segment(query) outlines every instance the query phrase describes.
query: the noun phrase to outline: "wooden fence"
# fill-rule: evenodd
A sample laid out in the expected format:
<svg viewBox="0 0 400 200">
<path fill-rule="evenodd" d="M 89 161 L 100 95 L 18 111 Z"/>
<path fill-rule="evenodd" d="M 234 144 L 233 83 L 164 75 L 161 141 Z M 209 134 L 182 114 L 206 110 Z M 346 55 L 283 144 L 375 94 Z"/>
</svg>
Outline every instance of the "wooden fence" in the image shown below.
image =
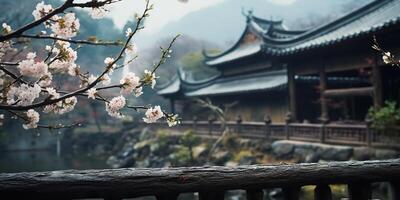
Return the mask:
<svg viewBox="0 0 400 200">
<path fill-rule="evenodd" d="M 276 140 L 284 139 L 289 140 L 316 142 L 331 144 L 369 146 L 391 148 L 400 148 L 400 128 L 396 127 L 385 131 L 385 132 L 373 130 L 370 123 L 360 124 L 336 124 L 332 123 L 324 124 L 286 123 L 271 123 L 268 119 L 264 122 L 249 122 L 238 120 L 236 121 L 230 121 L 226 122 L 226 126 L 232 131 L 238 134 L 242 137 L 249 138 L 260 138 Z M 212 120 L 202 121 L 193 120 L 191 121 L 182 121 L 181 124 L 171 129 L 182 132 L 191 129 L 201 136 L 217 136 L 221 134 L 221 122 Z M 153 128 L 164 128 L 168 127 L 165 123 L 160 122 L 153 124 L 143 124 L 143 126 L 149 126 Z"/>
<path fill-rule="evenodd" d="M 284 199 L 289 200 L 298 200 L 301 187 L 308 185 L 316 185 L 314 192 L 316 200 L 332 200 L 330 184 L 346 184 L 348 188 L 348 195 L 350 200 L 364 200 L 371 199 L 371 183 L 380 182 L 386 182 L 390 183 L 389 199 L 394 200 L 400 199 L 400 159 L 381 161 L 353 161 L 305 164 L 258 166 L 222 167 L 218 166 L 206 167 L 165 168 L 159 169 L 134 169 L 130 168 L 122 169 L 88 170 L 75 170 L 43 172 L 0 174 L 0 195 L 6 199 L 68 199 L 91 198 L 118 199 L 146 196 L 154 196 L 159 200 L 176 200 L 180 194 L 198 192 L 199 200 L 223 200 L 226 191 L 239 189 L 247 191 L 247 200 L 262 200 L 264 195 L 263 189 L 274 188 L 282 188 Z"/>
</svg>

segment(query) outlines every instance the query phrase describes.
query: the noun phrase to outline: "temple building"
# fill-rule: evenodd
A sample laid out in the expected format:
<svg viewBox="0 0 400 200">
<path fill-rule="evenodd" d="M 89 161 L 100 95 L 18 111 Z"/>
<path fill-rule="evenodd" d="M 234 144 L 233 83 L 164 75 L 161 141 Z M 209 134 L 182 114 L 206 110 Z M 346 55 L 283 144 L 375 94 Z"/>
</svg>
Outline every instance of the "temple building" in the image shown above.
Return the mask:
<svg viewBox="0 0 400 200">
<path fill-rule="evenodd" d="M 193 113 L 204 114 L 193 106 L 192 98 L 210 98 L 215 104 L 228 107 L 227 114 L 229 120 L 234 120 L 238 114 L 246 121 L 262 121 L 265 115 L 269 116 L 273 122 L 284 122 L 288 115 L 293 121 L 314 123 L 329 122 L 357 123 L 363 121 L 370 107 L 379 107 L 383 105 L 385 100 L 400 102 L 400 69 L 393 66 L 385 65 L 380 54 L 371 48 L 374 35 L 382 47 L 386 50 L 395 54 L 399 53 L 400 41 L 400 0 L 377 0 L 332 22 L 307 30 L 291 30 L 285 27 L 282 21 L 267 20 L 256 17 L 249 13 L 246 17 L 247 23 L 242 35 L 232 47 L 217 55 L 210 55 L 205 51 L 205 64 L 218 70 L 219 74 L 206 80 L 200 81 L 189 81 L 185 79 L 185 73 L 180 70 L 171 82 L 157 92 L 171 101 L 171 105 L 175 112 L 179 113 L 186 118 L 190 118 Z"/>
</svg>

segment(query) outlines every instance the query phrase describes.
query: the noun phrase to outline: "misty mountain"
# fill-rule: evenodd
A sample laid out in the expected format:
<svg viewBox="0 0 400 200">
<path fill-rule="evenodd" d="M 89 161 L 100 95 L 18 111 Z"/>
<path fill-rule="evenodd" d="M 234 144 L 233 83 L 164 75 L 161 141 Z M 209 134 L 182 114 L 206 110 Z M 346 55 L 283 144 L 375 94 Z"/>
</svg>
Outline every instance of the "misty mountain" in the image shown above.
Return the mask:
<svg viewBox="0 0 400 200">
<path fill-rule="evenodd" d="M 241 11 L 253 10 L 254 15 L 268 19 L 282 19 L 287 27 L 294 29 L 303 29 L 333 20 L 363 5 L 373 0 L 299 0 L 292 4 L 287 6 L 274 4 L 266 0 L 227 0 L 219 4 L 191 13 L 179 20 L 169 24 L 162 29 L 162 37 L 169 37 L 178 33 L 192 37 L 201 40 L 212 42 L 224 47 L 228 46 L 237 40 L 243 30 L 245 23 L 245 19 Z M 160 38 L 159 33 L 156 35 L 147 35 L 141 36 L 140 40 L 141 46 L 147 46 L 153 44 L 155 38 Z"/>
</svg>

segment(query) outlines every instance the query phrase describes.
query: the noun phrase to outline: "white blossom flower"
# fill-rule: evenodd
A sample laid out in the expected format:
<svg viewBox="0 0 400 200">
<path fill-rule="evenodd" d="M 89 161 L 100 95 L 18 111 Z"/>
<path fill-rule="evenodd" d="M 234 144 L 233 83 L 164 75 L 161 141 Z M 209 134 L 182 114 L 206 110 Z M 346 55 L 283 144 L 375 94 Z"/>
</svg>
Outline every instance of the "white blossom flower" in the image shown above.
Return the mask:
<svg viewBox="0 0 400 200">
<path fill-rule="evenodd" d="M 103 86 L 107 86 L 111 84 L 111 80 L 108 74 L 104 74 L 101 79 L 101 82 Z"/>
<path fill-rule="evenodd" d="M 27 122 L 26 124 L 23 124 L 23 128 L 26 129 L 30 129 L 37 128 L 37 123 L 39 122 L 40 118 L 40 117 L 39 113 L 32 109 L 30 109 L 26 112 Z"/>
<path fill-rule="evenodd" d="M 79 65 L 73 64 L 69 66 L 68 70 L 68 74 L 72 76 L 77 76 L 79 73 L 79 69 L 80 69 Z"/>
<path fill-rule="evenodd" d="M 78 66 L 75 63 L 75 62 L 77 58 L 77 52 L 72 49 L 69 42 L 59 41 L 58 41 L 55 47 L 52 48 L 52 52 L 56 54 L 57 54 L 57 59 L 48 67 L 53 70 L 57 72 L 64 73 L 68 72 L 71 76 L 75 76 L 77 75 L 76 70 Z"/>
<path fill-rule="evenodd" d="M 110 116 L 117 118 L 121 118 L 124 116 L 120 113 L 120 109 L 122 109 L 126 104 L 126 99 L 122 96 L 117 96 L 119 97 L 114 97 L 112 100 L 107 103 L 106 104 L 106 110 Z"/>
<path fill-rule="evenodd" d="M 51 73 L 49 72 L 45 74 L 39 79 L 38 84 L 42 87 L 49 87 L 47 86 L 51 85 L 53 77 Z"/>
<path fill-rule="evenodd" d="M 134 91 L 135 96 L 138 97 L 142 95 L 143 94 L 142 89 L 142 87 L 137 87 L 139 88 L 135 88 Z"/>
<path fill-rule="evenodd" d="M 126 95 L 127 94 L 131 93 L 134 90 L 140 85 L 140 78 L 133 73 L 134 72 L 129 72 L 120 80 L 120 84 L 122 84 L 121 93 Z"/>
<path fill-rule="evenodd" d="M 130 37 L 132 33 L 133 33 L 131 28 L 127 28 L 126 32 L 124 33 L 126 33 L 126 37 Z"/>
<path fill-rule="evenodd" d="M 33 17 L 34 15 L 35 20 L 39 20 L 40 19 L 49 13 L 53 11 L 53 9 L 51 5 L 46 5 L 43 1 L 41 2 L 36 5 L 36 9 L 32 12 Z"/>
<path fill-rule="evenodd" d="M 146 84 L 152 86 L 150 87 L 154 89 L 155 83 L 156 85 L 156 79 L 159 78 L 155 76 L 155 73 L 153 73 L 150 71 L 146 69 L 145 71 L 144 69 L 144 81 Z"/>
<path fill-rule="evenodd" d="M 60 97 L 60 95 L 61 94 L 57 93 L 56 89 L 55 89 L 52 87 L 47 87 L 46 89 L 47 93 L 51 96 L 51 99 L 56 99 Z"/>
<path fill-rule="evenodd" d="M 175 115 L 168 116 L 167 119 L 168 126 L 171 127 L 175 126 L 180 123 L 179 118 L 177 114 L 173 114 Z"/>
<path fill-rule="evenodd" d="M 34 101 L 34 100 L 40 96 L 41 88 L 38 84 L 34 84 L 32 87 L 26 84 L 22 84 L 18 87 L 10 87 L 9 91 L 7 93 L 7 102 L 10 106 L 14 104 L 24 106 L 31 105 Z"/>
<path fill-rule="evenodd" d="M 95 19 L 99 19 L 104 18 L 107 12 L 107 10 L 105 8 L 101 7 L 97 8 L 92 8 L 89 13 L 92 18 Z"/>
<path fill-rule="evenodd" d="M 88 83 L 91 84 L 97 79 L 97 76 L 93 75 L 90 75 L 88 79 Z"/>
<path fill-rule="evenodd" d="M 29 52 L 28 54 L 27 52 L 27 57 L 26 58 L 30 60 L 34 60 L 32 59 L 36 58 L 36 52 Z"/>
<path fill-rule="evenodd" d="M 125 50 L 125 53 L 130 56 L 133 57 L 135 57 L 138 53 L 138 49 L 136 44 L 130 44 L 130 46 L 129 44 Z"/>
<path fill-rule="evenodd" d="M 3 30 L 6 34 L 7 34 L 11 32 L 12 31 L 11 26 L 7 25 L 9 24 L 4 23 L 2 24 Z"/>
<path fill-rule="evenodd" d="M 106 59 L 105 57 L 104 63 L 108 65 L 112 64 L 115 60 L 114 58 L 108 57 Z"/>
<path fill-rule="evenodd" d="M 31 52 L 27 54 L 27 59 L 23 60 L 22 61 L 18 63 L 18 68 L 21 74 L 21 75 L 28 76 L 36 77 L 40 77 L 47 73 L 48 71 L 48 67 L 46 63 L 42 62 L 37 62 L 37 64 L 34 60 L 35 57 L 36 59 L 36 53 Z"/>
<path fill-rule="evenodd" d="M 76 36 L 77 32 L 79 31 L 80 25 L 79 20 L 75 18 L 75 13 L 67 13 L 61 18 L 57 19 L 57 21 L 51 25 L 51 29 L 55 35 L 56 35 L 62 38 L 66 38 L 68 39 Z"/>
<path fill-rule="evenodd" d="M 385 64 L 390 64 L 391 62 L 391 53 L 389 52 L 385 52 L 382 58 Z"/>
<path fill-rule="evenodd" d="M 144 118 L 143 119 L 145 123 L 152 123 L 156 122 L 156 121 L 164 116 L 163 112 L 162 111 L 160 106 L 156 106 L 153 108 L 148 108 L 145 114 L 146 117 Z"/>
<path fill-rule="evenodd" d="M 77 103 L 77 99 L 74 95 L 73 97 L 70 97 L 62 101 L 60 101 L 54 104 L 48 105 L 44 107 L 43 112 L 48 113 L 53 112 L 53 113 L 61 115 L 72 111 Z"/>
<path fill-rule="evenodd" d="M 88 97 L 90 99 L 96 99 L 96 95 L 97 91 L 96 88 L 92 88 L 87 91 Z"/>
</svg>

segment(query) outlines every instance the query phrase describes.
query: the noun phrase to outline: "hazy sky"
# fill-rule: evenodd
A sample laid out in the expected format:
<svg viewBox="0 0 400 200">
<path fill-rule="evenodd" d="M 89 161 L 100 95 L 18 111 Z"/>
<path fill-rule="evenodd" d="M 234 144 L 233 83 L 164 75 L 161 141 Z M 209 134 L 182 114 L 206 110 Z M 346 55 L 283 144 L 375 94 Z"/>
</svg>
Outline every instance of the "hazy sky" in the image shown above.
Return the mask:
<svg viewBox="0 0 400 200">
<path fill-rule="evenodd" d="M 171 22 L 176 21 L 188 14 L 202 9 L 208 7 L 230 0 L 190 0 L 185 3 L 183 3 L 177 0 L 152 0 L 154 5 L 154 9 L 151 14 L 146 23 L 146 29 L 144 29 L 144 32 L 155 33 L 159 31 L 166 25 Z M 132 19 L 135 13 L 141 12 L 145 5 L 145 0 L 124 0 L 113 5 L 110 9 L 111 12 L 109 13 L 108 17 L 112 18 L 117 27 L 122 28 L 128 20 Z M 265 0 L 272 3 L 280 5 L 290 5 L 298 0 Z"/>
<path fill-rule="evenodd" d="M 183 3 L 177 0 L 153 0 L 151 1 L 154 5 L 154 9 L 151 13 L 146 23 L 146 28 L 142 31 L 154 33 L 160 30 L 164 26 L 173 21 L 176 21 L 188 14 L 195 11 L 211 6 L 215 5 L 226 0 L 190 0 L 186 3 Z M 132 19 L 135 13 L 141 13 L 145 5 L 145 0 L 124 0 L 126 1 L 119 2 L 115 4 L 110 8 L 110 12 L 108 16 L 112 18 L 117 27 L 122 28 L 128 20 Z"/>
</svg>

